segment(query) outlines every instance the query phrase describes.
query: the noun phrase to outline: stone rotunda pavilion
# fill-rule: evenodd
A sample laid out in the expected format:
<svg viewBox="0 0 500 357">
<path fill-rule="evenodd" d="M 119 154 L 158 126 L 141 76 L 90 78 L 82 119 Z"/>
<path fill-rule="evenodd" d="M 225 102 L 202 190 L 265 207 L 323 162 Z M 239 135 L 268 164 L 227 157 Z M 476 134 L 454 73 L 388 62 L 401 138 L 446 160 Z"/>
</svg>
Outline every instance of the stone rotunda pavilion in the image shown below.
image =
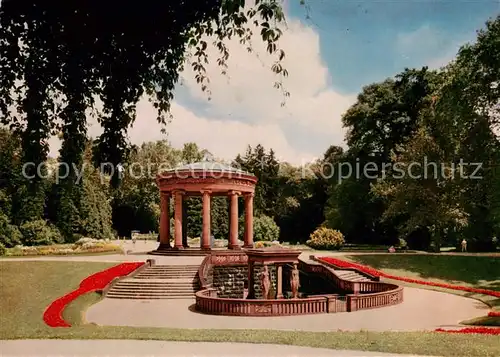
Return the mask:
<svg viewBox="0 0 500 357">
<path fill-rule="evenodd" d="M 186 248 L 186 241 L 183 245 L 183 201 L 186 196 L 202 196 L 203 201 L 202 210 L 202 235 L 198 251 L 211 251 L 211 197 L 216 196 L 228 196 L 230 203 L 230 228 L 228 249 L 241 249 L 238 243 L 238 197 L 243 196 L 245 204 L 244 248 L 253 248 L 253 200 L 257 178 L 252 174 L 215 161 L 206 160 L 177 167 L 159 174 L 156 180 L 160 191 L 161 201 L 160 232 L 160 244 L 156 253 L 166 252 L 174 250 L 180 251 Z M 174 241 L 173 248 L 170 244 L 170 224 L 169 205 L 171 197 L 174 201 Z"/>
</svg>

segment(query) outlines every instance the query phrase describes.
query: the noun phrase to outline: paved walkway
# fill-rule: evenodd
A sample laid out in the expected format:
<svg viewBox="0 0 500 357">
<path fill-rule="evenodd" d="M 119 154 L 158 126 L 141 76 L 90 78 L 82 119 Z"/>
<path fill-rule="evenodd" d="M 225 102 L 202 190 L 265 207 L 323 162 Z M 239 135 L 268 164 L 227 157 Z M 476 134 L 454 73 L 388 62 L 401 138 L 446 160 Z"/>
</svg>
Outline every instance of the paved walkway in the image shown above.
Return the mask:
<svg viewBox="0 0 500 357">
<path fill-rule="evenodd" d="M 130 326 L 145 327 L 194 328 L 207 329 L 211 328 L 224 329 L 265 329 L 288 330 L 317 331 L 334 331 L 339 329 L 349 331 L 369 330 L 374 331 L 410 331 L 433 330 L 439 327 L 454 328 L 460 321 L 483 315 L 488 312 L 488 307 L 481 302 L 455 295 L 434 291 L 412 288 L 404 288 L 404 302 L 398 305 L 376 309 L 345 313 L 271 317 L 259 317 L 217 316 L 201 314 L 193 310 L 194 300 L 131 300 L 105 299 L 87 309 L 86 320 L 100 325 Z"/>
<path fill-rule="evenodd" d="M 0 342 L 2 357 L 15 356 L 23 357 L 28 356 L 71 356 L 75 357 L 86 356 L 104 356 L 108 357 L 139 356 L 161 356 L 190 357 L 196 356 L 217 357 L 235 357 L 242 356 L 255 357 L 259 356 L 274 357 L 308 356 L 315 357 L 388 357 L 411 356 L 406 355 L 370 352 L 335 350 L 282 345 L 230 343 L 178 342 L 162 341 L 111 340 L 110 340 L 10 340 Z"/>
</svg>

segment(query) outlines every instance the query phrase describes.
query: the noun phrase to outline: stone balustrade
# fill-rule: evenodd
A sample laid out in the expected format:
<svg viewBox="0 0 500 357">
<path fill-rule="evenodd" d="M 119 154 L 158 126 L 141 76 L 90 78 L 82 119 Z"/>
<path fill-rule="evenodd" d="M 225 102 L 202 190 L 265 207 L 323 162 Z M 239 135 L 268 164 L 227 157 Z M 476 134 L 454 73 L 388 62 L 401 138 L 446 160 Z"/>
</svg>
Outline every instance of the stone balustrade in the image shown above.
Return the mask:
<svg viewBox="0 0 500 357">
<path fill-rule="evenodd" d="M 400 304 L 403 300 L 403 288 L 396 285 L 377 281 L 363 282 L 356 282 L 344 280 L 337 276 L 331 268 L 326 265 L 300 263 L 301 270 L 322 274 L 327 280 L 339 289 L 349 292 L 346 296 L 340 296 L 335 294 L 311 296 L 307 298 L 289 299 L 261 299 L 223 298 L 217 296 L 217 289 L 213 288 L 209 276 L 209 271 L 213 266 L 240 265 L 247 263 L 247 257 L 244 252 L 221 252 L 213 253 L 205 258 L 199 269 L 199 276 L 202 289 L 196 293 L 196 307 L 198 311 L 209 314 L 218 315 L 249 316 L 278 316 L 325 313 L 350 312 Z"/>
<path fill-rule="evenodd" d="M 218 298 L 216 289 L 210 288 L 196 292 L 196 305 L 199 310 L 207 314 L 222 315 L 245 316 L 279 316 L 309 314 L 327 313 L 330 305 L 336 307 L 335 303 L 329 303 L 329 300 L 335 300 L 336 296 L 320 296 L 302 299 L 279 299 L 273 300 L 265 299 L 240 299 Z"/>
<path fill-rule="evenodd" d="M 349 312 L 360 310 L 364 310 L 399 304 L 403 301 L 403 288 L 393 285 L 394 289 L 376 293 L 362 294 L 351 294 L 347 296 L 348 302 L 348 308 L 347 308 Z M 386 285 L 392 285 L 391 283 Z"/>
</svg>

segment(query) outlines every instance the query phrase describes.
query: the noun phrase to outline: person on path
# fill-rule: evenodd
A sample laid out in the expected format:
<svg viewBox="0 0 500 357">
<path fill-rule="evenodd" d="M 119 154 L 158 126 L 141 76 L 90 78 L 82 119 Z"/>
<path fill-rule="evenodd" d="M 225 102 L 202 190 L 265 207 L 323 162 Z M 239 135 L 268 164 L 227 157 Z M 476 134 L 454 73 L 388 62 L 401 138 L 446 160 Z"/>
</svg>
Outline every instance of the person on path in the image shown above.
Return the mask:
<svg viewBox="0 0 500 357">
<path fill-rule="evenodd" d="M 462 252 L 466 252 L 467 250 L 467 242 L 464 238 L 461 243 Z"/>
</svg>

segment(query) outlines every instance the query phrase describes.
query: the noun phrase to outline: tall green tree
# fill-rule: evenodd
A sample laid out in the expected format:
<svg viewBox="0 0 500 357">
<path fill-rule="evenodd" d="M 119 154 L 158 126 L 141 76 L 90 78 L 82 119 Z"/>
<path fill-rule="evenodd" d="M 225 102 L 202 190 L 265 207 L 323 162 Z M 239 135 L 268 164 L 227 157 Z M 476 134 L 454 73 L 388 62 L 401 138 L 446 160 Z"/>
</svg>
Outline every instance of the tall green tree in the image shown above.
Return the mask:
<svg viewBox="0 0 500 357">
<path fill-rule="evenodd" d="M 97 115 L 104 130 L 98 141 L 97 156 L 99 162 L 110 162 L 115 166 L 123 162 L 131 149 L 125 133 L 136 117 L 136 104 L 143 95 L 150 96 L 158 113 L 158 121 L 165 123 L 179 74 L 187 61 L 186 47 L 194 51 L 189 60 L 204 91 L 209 91 L 205 68 L 208 61 L 206 36 L 211 36 L 220 52 L 217 62 L 224 70 L 229 54 L 225 42 L 236 35 L 243 44 L 251 48 L 249 41 L 252 31 L 249 24 L 256 24 L 268 51 L 277 58 L 272 70 L 279 75 L 287 75 L 281 64 L 284 54 L 277 44 L 281 34 L 279 26 L 285 20 L 279 0 L 256 0 L 254 6 L 245 8 L 245 2 L 238 0 L 207 0 L 199 2 L 194 7 L 192 1 L 168 2 L 145 1 L 138 6 L 135 2 L 109 1 L 105 3 L 93 0 L 78 4 L 59 0 L 41 1 L 3 0 L 0 9 L 0 107 L 2 122 L 22 131 L 25 162 L 44 163 L 48 150 L 47 138 L 61 120 L 64 137 L 64 155 L 78 163 L 82 154 L 86 127 L 86 109 L 94 109 L 95 96 L 104 103 Z M 36 190 L 41 178 L 36 178 L 27 188 Z M 15 104 L 21 115 L 15 115 L 11 109 Z M 118 174 L 112 176 L 112 183 L 117 184 Z M 281 89 L 281 80 L 276 85 Z"/>
<path fill-rule="evenodd" d="M 262 214 L 273 217 L 275 216 L 275 212 L 276 204 L 279 198 L 279 177 L 280 164 L 276 158 L 273 150 L 271 149 L 267 153 L 265 148 L 259 144 L 253 148 L 249 146 L 244 156 L 238 155 L 233 162 L 235 166 L 256 176 L 258 180 L 258 184 L 256 188 L 254 202 L 254 208 L 257 214 Z"/>
<path fill-rule="evenodd" d="M 479 31 L 476 41 L 461 48 L 455 61 L 448 66 L 444 83 L 435 97 L 436 117 L 439 118 L 432 125 L 441 146 L 450 152 L 454 150 L 465 163 L 481 163 L 482 169 L 475 173 L 482 179 L 464 180 L 460 197 L 469 216 L 469 224 L 463 233 L 470 242 L 471 249 L 488 250 L 493 248 L 492 237 L 498 234 L 500 207 L 499 203 L 500 191 L 498 169 L 500 140 L 495 132 L 500 120 L 500 71 L 499 67 L 500 51 L 500 15 L 487 22 L 485 28 Z M 468 174 L 473 174 L 469 166 Z"/>
<path fill-rule="evenodd" d="M 460 169 L 448 160 L 449 158 L 427 131 L 422 127 L 401 150 L 400 154 L 394 155 L 392 168 L 387 172 L 387 176 L 372 186 L 373 192 L 386 200 L 386 208 L 383 214 L 383 219 L 399 219 L 398 229 L 402 237 L 407 238 L 412 234 L 424 230 L 431 235 L 434 251 L 439 251 L 449 231 L 460 229 L 468 224 L 467 214 L 457 198 L 460 192 L 461 179 L 459 175 Z"/>
<path fill-rule="evenodd" d="M 383 200 L 371 192 L 371 185 L 383 172 L 383 167 L 391 162 L 391 153 L 397 151 L 399 146 L 409 141 L 417 128 L 420 120 L 420 112 L 425 106 L 425 98 L 431 93 L 439 82 L 439 74 L 424 67 L 420 69 L 407 69 L 391 79 L 364 87 L 356 102 L 342 117 L 343 124 L 347 129 L 346 139 L 349 149 L 337 165 L 338 174 L 334 175 L 329 186 L 329 197 L 326 210 L 327 225 L 332 228 L 341 230 L 349 242 L 390 243 L 396 240 L 397 232 L 392 228 L 398 223 L 379 220 L 385 209 Z"/>
<path fill-rule="evenodd" d="M 124 169 L 122 183 L 118 189 L 110 191 L 112 195 L 113 217 L 113 226 L 120 236 L 130 236 L 131 230 L 138 230 L 143 232 L 158 231 L 159 218 L 160 212 L 160 200 L 158 187 L 155 181 L 157 174 L 165 170 L 171 169 L 179 164 L 183 158 L 183 154 L 181 150 L 173 148 L 167 140 L 144 143 L 139 147 L 132 151 L 128 163 L 124 164 Z"/>
<path fill-rule="evenodd" d="M 316 228 L 324 223 L 325 219 L 325 206 L 327 201 L 330 179 L 334 176 L 338 161 L 343 155 L 343 148 L 331 145 L 325 152 L 323 157 L 310 165 L 292 170 L 282 170 L 280 175 L 282 191 L 279 195 L 285 203 L 279 206 L 283 207 L 277 219 L 280 230 L 281 240 L 288 241 L 305 242 Z"/>
</svg>

